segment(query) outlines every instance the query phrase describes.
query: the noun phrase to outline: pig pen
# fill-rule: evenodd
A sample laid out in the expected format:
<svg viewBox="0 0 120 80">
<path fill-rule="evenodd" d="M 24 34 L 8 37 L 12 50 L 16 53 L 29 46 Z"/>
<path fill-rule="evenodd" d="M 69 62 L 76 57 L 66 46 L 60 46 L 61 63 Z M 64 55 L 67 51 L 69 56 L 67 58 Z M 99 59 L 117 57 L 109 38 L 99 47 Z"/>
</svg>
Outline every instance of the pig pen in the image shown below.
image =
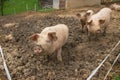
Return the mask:
<svg viewBox="0 0 120 80">
<path fill-rule="evenodd" d="M 72 10 L 60 11 L 49 13 L 44 14 L 42 13 L 28 13 L 17 15 L 15 15 L 0 17 L 0 44 L 2 47 L 5 56 L 6 62 L 10 71 L 11 76 L 13 80 L 86 80 L 86 79 L 95 68 L 99 65 L 109 52 L 115 45 L 120 39 L 120 12 L 114 11 L 113 12 L 112 18 L 109 26 L 107 30 L 107 35 L 105 36 L 101 36 L 100 35 L 99 40 L 96 40 L 88 41 L 87 34 L 81 32 L 80 22 L 75 17 L 70 15 L 75 15 L 75 14 L 84 10 L 91 9 L 95 9 L 93 10 L 97 11 L 101 8 L 96 8 L 91 7 L 87 8 L 77 9 Z M 44 56 L 39 56 L 39 54 L 33 54 L 33 47 L 31 42 L 29 38 L 30 35 L 34 33 L 40 33 L 43 28 L 54 25 L 58 24 L 61 23 L 68 25 L 69 29 L 70 29 L 69 34 L 70 32 L 68 41 L 63 48 L 62 55 L 63 59 L 63 63 L 59 63 L 56 58 L 56 54 L 51 55 L 49 62 Z M 117 55 L 120 51 L 120 46 L 119 46 L 105 63 L 95 75 L 92 79 L 93 80 L 103 80 L 103 78 L 113 62 L 113 61 Z M 114 79 L 115 74 L 120 76 L 120 57 L 119 59 L 108 76 L 106 80 L 110 80 Z M 0 79 L 3 80 L 7 80 L 5 71 L 3 66 L 1 56 L 0 59 Z"/>
</svg>

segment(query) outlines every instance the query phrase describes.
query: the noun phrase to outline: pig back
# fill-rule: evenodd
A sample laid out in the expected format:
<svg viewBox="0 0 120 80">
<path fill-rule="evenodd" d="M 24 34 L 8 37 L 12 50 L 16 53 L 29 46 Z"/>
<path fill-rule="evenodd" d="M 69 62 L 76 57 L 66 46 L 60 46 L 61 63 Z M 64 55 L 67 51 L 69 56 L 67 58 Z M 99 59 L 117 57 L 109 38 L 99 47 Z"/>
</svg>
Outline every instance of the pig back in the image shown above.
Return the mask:
<svg viewBox="0 0 120 80">
<path fill-rule="evenodd" d="M 46 35 L 50 32 L 55 32 L 57 37 L 57 40 L 52 42 L 54 43 L 51 45 L 51 51 L 49 52 L 53 52 L 58 49 L 62 47 L 67 41 L 69 33 L 69 31 L 68 27 L 64 24 L 59 24 L 54 26 L 48 27 L 47 27 L 39 34 L 44 35 Z"/>
<path fill-rule="evenodd" d="M 59 44 L 57 45 L 62 47 L 67 41 L 69 34 L 69 30 L 67 26 L 63 24 L 59 24 L 54 27 L 52 28 L 55 30 L 57 38 L 58 38 L 56 42 L 55 43 L 55 44 Z"/>
<path fill-rule="evenodd" d="M 111 17 L 112 10 L 108 8 L 105 8 L 101 9 L 98 13 L 93 16 L 92 15 L 93 19 L 98 20 L 105 20 L 105 23 L 102 25 L 108 25 Z"/>
<path fill-rule="evenodd" d="M 109 8 L 103 8 L 101 11 L 101 19 L 105 20 L 104 26 L 108 25 L 109 24 L 112 13 L 112 10 Z"/>
</svg>

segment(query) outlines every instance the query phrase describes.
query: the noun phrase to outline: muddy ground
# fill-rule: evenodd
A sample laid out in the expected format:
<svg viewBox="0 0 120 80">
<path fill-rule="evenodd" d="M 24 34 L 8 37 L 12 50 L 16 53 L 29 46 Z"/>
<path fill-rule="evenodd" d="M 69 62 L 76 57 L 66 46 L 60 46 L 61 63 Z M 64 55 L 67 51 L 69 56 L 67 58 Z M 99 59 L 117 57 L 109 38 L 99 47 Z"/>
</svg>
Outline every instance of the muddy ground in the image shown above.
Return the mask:
<svg viewBox="0 0 120 80">
<path fill-rule="evenodd" d="M 96 13 L 100 8 L 98 7 L 86 7 L 84 8 L 68 10 L 63 10 L 50 13 L 33 13 L 35 12 L 29 13 L 0 17 L 0 44 L 2 47 L 5 56 L 6 62 L 8 66 L 13 80 L 86 80 L 86 79 L 90 74 L 100 63 L 115 45 L 120 39 L 120 12 L 114 11 L 113 12 L 112 18 L 109 26 L 107 30 L 107 35 L 105 36 L 99 36 L 99 40 L 93 39 L 90 41 L 88 41 L 87 33 L 83 33 L 82 34 L 79 20 L 77 20 L 74 16 L 76 13 L 84 11 L 88 9 L 93 9 Z M 62 54 L 63 58 L 63 62 L 61 63 L 57 61 L 55 52 L 51 57 L 49 61 L 44 56 L 40 56 L 35 54 L 33 54 L 33 47 L 31 42 L 28 37 L 34 33 L 40 33 L 43 28 L 54 25 L 58 24 L 60 23 L 68 25 L 70 32 L 68 41 L 63 48 Z M 113 62 L 113 61 L 117 55 L 120 51 L 120 44 L 110 57 L 95 75 L 91 80 L 103 80 L 103 78 Z M 119 59 L 108 76 L 106 80 L 113 80 L 116 75 L 120 75 L 120 57 Z M 6 74 L 3 66 L 1 56 L 0 58 L 0 79 L 3 80 L 7 80 L 6 78 Z"/>
</svg>

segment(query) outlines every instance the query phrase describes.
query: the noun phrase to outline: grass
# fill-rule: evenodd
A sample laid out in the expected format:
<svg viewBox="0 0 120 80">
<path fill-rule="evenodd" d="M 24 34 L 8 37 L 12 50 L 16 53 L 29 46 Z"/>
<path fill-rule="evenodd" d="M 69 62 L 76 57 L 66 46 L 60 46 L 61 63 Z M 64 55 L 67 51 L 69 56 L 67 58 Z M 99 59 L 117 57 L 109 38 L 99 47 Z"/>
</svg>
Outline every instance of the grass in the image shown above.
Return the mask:
<svg viewBox="0 0 120 80">
<path fill-rule="evenodd" d="M 6 2 L 5 0 L 4 7 L 4 15 L 16 14 L 28 11 L 35 11 L 35 4 L 36 6 L 36 11 L 45 12 L 49 12 L 55 10 L 53 9 L 47 9 L 39 8 L 38 5 L 38 0 L 7 0 Z"/>
<path fill-rule="evenodd" d="M 52 8 L 48 9 L 43 8 L 37 11 L 44 12 L 50 12 L 56 10 Z"/>
<path fill-rule="evenodd" d="M 114 80 L 120 80 L 120 76 L 116 75 L 114 78 Z"/>
</svg>

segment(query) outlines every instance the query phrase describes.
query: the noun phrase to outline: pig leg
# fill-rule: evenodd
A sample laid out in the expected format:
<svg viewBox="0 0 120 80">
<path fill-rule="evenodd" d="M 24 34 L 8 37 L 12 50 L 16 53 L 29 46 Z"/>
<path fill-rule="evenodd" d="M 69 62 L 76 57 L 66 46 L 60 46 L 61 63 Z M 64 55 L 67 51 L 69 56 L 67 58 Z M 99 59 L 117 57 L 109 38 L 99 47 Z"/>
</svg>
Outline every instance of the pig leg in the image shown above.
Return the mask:
<svg viewBox="0 0 120 80">
<path fill-rule="evenodd" d="M 91 34 L 92 33 L 88 32 L 88 40 L 91 41 Z"/>
<path fill-rule="evenodd" d="M 50 59 L 50 55 L 46 55 L 47 60 L 49 61 Z"/>
<path fill-rule="evenodd" d="M 93 34 L 95 35 L 95 39 L 98 40 L 98 34 Z"/>
<path fill-rule="evenodd" d="M 62 48 L 61 48 L 57 50 L 57 57 L 58 61 L 62 62 L 62 55 L 61 54 Z"/>
<path fill-rule="evenodd" d="M 83 32 L 83 25 L 81 25 L 82 29 L 82 34 Z"/>
<path fill-rule="evenodd" d="M 106 34 L 106 31 L 107 27 L 105 25 L 103 32 L 103 36 L 107 35 Z"/>
<path fill-rule="evenodd" d="M 87 26 L 85 26 L 87 35 L 89 34 Z"/>
<path fill-rule="evenodd" d="M 84 25 L 85 24 L 81 23 L 82 31 L 83 34 L 84 32 Z"/>
</svg>

